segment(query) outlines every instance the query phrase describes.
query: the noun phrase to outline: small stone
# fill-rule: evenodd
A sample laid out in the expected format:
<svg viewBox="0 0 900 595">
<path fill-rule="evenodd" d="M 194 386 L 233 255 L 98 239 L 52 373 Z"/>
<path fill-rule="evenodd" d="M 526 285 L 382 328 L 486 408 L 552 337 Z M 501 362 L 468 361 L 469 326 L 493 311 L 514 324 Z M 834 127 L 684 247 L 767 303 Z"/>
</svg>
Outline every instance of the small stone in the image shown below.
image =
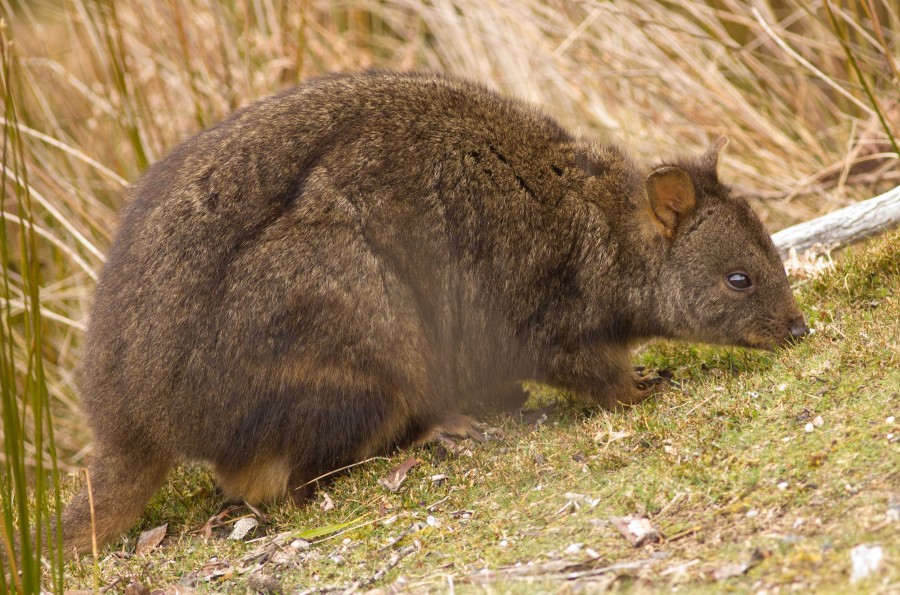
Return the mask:
<svg viewBox="0 0 900 595">
<path fill-rule="evenodd" d="M 895 416 L 892 415 L 892 416 L 887 417 L 885 421 L 888 424 L 893 424 L 895 420 Z"/>
<path fill-rule="evenodd" d="M 428 525 L 432 527 L 440 527 L 441 525 L 440 521 L 439 521 L 433 516 L 429 515 L 426 519 L 427 526 Z"/>
<path fill-rule="evenodd" d="M 228 538 L 231 540 L 241 540 L 253 529 L 258 525 L 258 521 L 252 517 L 245 517 L 237 520 L 231 533 Z"/>
<path fill-rule="evenodd" d="M 310 544 L 307 540 L 298 539 L 291 542 L 290 546 L 294 549 L 299 550 L 305 550 L 310 548 Z"/>
<path fill-rule="evenodd" d="M 804 427 L 804 431 L 807 433 L 811 433 L 814 431 L 815 427 L 812 423 L 807 423 Z"/>
<path fill-rule="evenodd" d="M 879 568 L 884 557 L 883 548 L 877 545 L 873 546 L 862 544 L 853 548 L 850 553 L 851 554 L 852 570 L 850 582 L 855 583 L 862 581 Z"/>
<path fill-rule="evenodd" d="M 661 541 L 663 537 L 657 528 L 646 517 L 629 515 L 625 517 L 610 517 L 610 521 L 615 528 L 620 532 L 633 547 L 641 547 L 646 544 Z"/>
<path fill-rule="evenodd" d="M 777 488 L 780 490 L 785 490 L 789 487 L 789 483 L 785 481 L 784 481 L 777 483 Z"/>
</svg>

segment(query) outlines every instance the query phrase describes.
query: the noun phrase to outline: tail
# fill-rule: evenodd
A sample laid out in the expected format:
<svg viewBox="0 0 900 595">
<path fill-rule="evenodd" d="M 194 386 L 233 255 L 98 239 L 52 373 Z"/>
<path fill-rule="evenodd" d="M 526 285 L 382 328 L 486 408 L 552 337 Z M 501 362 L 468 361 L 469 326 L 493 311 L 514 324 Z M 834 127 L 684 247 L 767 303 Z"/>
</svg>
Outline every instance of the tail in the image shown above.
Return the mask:
<svg viewBox="0 0 900 595">
<path fill-rule="evenodd" d="M 171 457 L 155 456 L 146 452 L 125 452 L 100 446 L 89 469 L 89 480 L 67 505 L 62 516 L 62 525 L 64 552 L 66 556 L 79 556 L 92 552 L 95 543 L 98 548 L 111 541 L 133 526 L 142 514 L 148 501 L 163 483 L 171 463 Z"/>
</svg>

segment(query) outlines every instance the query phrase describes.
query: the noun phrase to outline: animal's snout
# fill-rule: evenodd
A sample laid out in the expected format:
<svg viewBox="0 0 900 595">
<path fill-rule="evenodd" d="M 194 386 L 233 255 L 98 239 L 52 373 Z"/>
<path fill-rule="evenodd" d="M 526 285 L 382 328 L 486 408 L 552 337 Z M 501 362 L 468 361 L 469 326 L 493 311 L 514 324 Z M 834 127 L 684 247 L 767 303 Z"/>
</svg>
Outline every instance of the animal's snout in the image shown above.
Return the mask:
<svg viewBox="0 0 900 595">
<path fill-rule="evenodd" d="M 795 341 L 800 339 L 810 333 L 809 330 L 802 315 L 796 315 L 789 320 L 789 330 L 791 339 Z"/>
</svg>

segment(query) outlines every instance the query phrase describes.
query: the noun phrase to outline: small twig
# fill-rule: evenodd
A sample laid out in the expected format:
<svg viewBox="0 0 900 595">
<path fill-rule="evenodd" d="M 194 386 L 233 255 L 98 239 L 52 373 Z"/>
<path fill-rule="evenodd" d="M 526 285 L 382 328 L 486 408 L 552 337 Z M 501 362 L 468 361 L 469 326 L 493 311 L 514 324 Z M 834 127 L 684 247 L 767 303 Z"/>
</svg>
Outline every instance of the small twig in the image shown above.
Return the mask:
<svg viewBox="0 0 900 595">
<path fill-rule="evenodd" d="M 108 585 L 104 587 L 99 590 L 99 593 L 105 593 L 110 590 L 118 584 L 122 582 L 122 580 L 121 576 L 119 576 L 112 582 Z"/>
<path fill-rule="evenodd" d="M 696 405 L 683 415 L 687 418 L 695 411 L 717 396 L 719 394 L 713 394 L 702 401 Z"/>
<path fill-rule="evenodd" d="M 447 496 L 435 502 L 427 507 L 426 510 L 428 512 L 433 512 L 436 507 L 445 502 L 449 499 L 452 494 L 454 490 L 454 486 L 451 486 L 448 492 Z"/>
<path fill-rule="evenodd" d="M 682 572 L 688 568 L 693 566 L 699 563 L 700 561 L 699 559 L 695 559 L 688 562 L 674 566 L 662 571 L 659 576 L 665 576 L 677 573 Z"/>
<path fill-rule="evenodd" d="M 584 567 L 584 563 L 553 562 L 528 566 L 508 567 L 492 570 L 486 569 L 457 578 L 457 582 L 478 583 L 490 582 L 499 579 L 530 579 L 537 575 L 546 580 L 573 580 L 600 575 L 621 570 L 633 570 L 654 563 L 653 559 L 646 559 L 632 562 L 624 562 L 605 566 L 565 572 L 566 568 Z"/>
<path fill-rule="evenodd" d="M 377 550 L 379 553 L 383 551 L 391 548 L 398 543 L 405 537 L 413 531 L 419 523 L 412 523 L 397 536 L 385 545 Z"/>
<path fill-rule="evenodd" d="M 449 495 L 437 501 L 431 505 L 426 508 L 427 513 L 428 512 L 433 512 L 436 507 L 445 502 L 449 499 Z"/>
<path fill-rule="evenodd" d="M 654 518 L 659 518 L 681 498 L 687 494 L 686 492 L 678 492 L 675 496 L 654 515 L 653 514 Z"/>
<path fill-rule="evenodd" d="M 347 465 L 343 467 L 329 471 L 315 478 L 310 480 L 294 489 L 295 491 L 303 488 L 320 480 L 345 470 L 376 460 L 389 460 L 388 457 L 375 456 L 377 457 L 371 457 L 361 461 Z"/>
<path fill-rule="evenodd" d="M 701 530 L 702 526 L 698 525 L 682 531 L 672 536 L 665 539 L 665 542 L 672 542 L 697 532 Z"/>
<path fill-rule="evenodd" d="M 386 564 L 381 567 L 376 573 L 369 577 L 355 581 L 351 583 L 343 585 L 334 585 L 318 587 L 299 592 L 302 595 L 310 595 L 313 593 L 343 592 L 350 593 L 356 592 L 381 580 L 402 560 L 406 557 L 417 551 L 417 546 L 411 545 L 403 548 L 393 554 Z"/>
<path fill-rule="evenodd" d="M 90 475 L 90 471 L 87 468 L 84 470 L 86 482 L 86 488 L 88 496 L 91 527 L 91 540 L 93 563 L 93 585 L 95 593 L 99 588 L 99 566 L 98 543 L 96 531 L 96 524 L 94 502 Z"/>
<path fill-rule="evenodd" d="M 265 514 L 251 503 L 245 500 L 244 503 L 251 512 L 259 519 L 260 523 L 267 523 L 267 518 Z"/>
<path fill-rule="evenodd" d="M 418 550 L 415 545 L 410 545 L 401 549 L 394 554 L 384 566 L 371 577 L 359 585 L 359 587 L 367 586 L 383 579 L 385 575 L 397 565 L 401 560 Z"/>
</svg>

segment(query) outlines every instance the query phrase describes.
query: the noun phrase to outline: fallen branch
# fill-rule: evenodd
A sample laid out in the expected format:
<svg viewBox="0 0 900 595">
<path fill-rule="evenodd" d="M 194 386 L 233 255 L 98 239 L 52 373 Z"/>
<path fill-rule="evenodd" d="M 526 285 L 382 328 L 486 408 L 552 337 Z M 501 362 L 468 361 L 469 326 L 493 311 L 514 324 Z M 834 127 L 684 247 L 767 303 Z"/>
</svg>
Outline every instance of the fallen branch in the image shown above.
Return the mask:
<svg viewBox="0 0 900 595">
<path fill-rule="evenodd" d="M 863 201 L 809 221 L 793 226 L 773 234 L 772 239 L 782 259 L 786 261 L 792 248 L 800 254 L 820 243 L 827 249 L 834 249 L 884 232 L 900 224 L 900 185 L 892 190 L 874 198 Z"/>
</svg>

